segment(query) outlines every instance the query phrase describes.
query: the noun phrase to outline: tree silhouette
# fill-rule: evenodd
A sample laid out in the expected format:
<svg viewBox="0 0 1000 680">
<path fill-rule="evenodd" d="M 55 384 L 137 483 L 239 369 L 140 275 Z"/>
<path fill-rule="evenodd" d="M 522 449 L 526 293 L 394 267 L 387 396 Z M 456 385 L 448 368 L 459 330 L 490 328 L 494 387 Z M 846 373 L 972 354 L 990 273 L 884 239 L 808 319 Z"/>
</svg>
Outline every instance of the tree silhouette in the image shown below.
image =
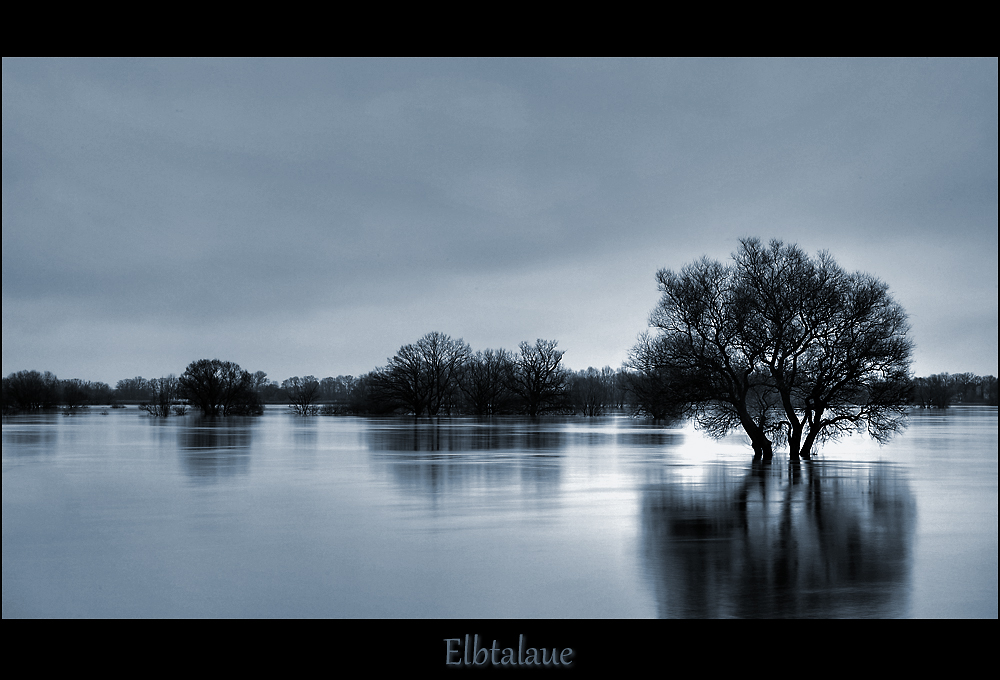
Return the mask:
<svg viewBox="0 0 1000 680">
<path fill-rule="evenodd" d="M 510 375 L 509 388 L 523 400 L 527 415 L 534 417 L 544 410 L 557 404 L 563 396 L 568 380 L 569 372 L 560 365 L 564 352 L 556 349 L 557 341 L 537 339 L 534 345 L 522 341 L 519 346 L 520 353 L 513 356 L 513 369 Z"/>
<path fill-rule="evenodd" d="M 512 394 L 508 386 L 513 368 L 513 361 L 510 352 L 502 349 L 498 350 L 489 349 L 478 352 L 464 363 L 459 378 L 459 386 L 471 413 L 480 416 L 490 416 L 500 414 L 508 409 Z"/>
<path fill-rule="evenodd" d="M 229 415 L 259 415 L 263 410 L 257 394 L 253 389 L 253 377 L 236 363 L 203 359 L 190 364 L 183 375 L 179 378 L 180 387 L 184 396 L 206 416 Z"/>
<path fill-rule="evenodd" d="M 48 371 L 41 373 L 37 371 L 20 371 L 9 375 L 3 380 L 4 393 L 3 398 L 6 409 L 9 403 L 16 410 L 30 411 L 55 407 L 59 401 L 59 380 L 55 375 Z"/>
<path fill-rule="evenodd" d="M 148 386 L 152 393 L 152 400 L 140 404 L 140 409 L 155 417 L 167 417 L 175 401 L 180 393 L 180 381 L 172 374 L 168 376 L 147 381 Z"/>
<path fill-rule="evenodd" d="M 670 382 L 676 403 L 710 434 L 720 435 L 740 426 L 748 434 L 757 459 L 771 459 L 773 437 L 782 437 L 792 459 L 808 458 L 816 444 L 851 431 L 863 431 L 882 442 L 904 425 L 912 348 L 905 311 L 890 296 L 887 285 L 867 273 L 845 273 L 825 251 L 812 259 L 796 246 L 775 240 L 765 247 L 758 239 L 743 239 L 729 266 L 704 258 L 683 268 L 680 273 L 662 269 L 657 275 L 662 299 L 649 318 L 657 336 L 644 338 L 632 351 L 634 366 L 643 366 L 646 376 L 661 375 Z"/>
<path fill-rule="evenodd" d="M 313 415 L 318 412 L 318 408 L 315 404 L 320 397 L 320 383 L 313 375 L 302 377 L 293 377 L 286 380 L 282 383 L 282 389 L 288 394 L 290 410 L 299 415 Z"/>
<path fill-rule="evenodd" d="M 405 345 L 389 360 L 387 366 L 371 373 L 372 385 L 376 401 L 408 410 L 417 416 L 427 415 L 436 417 L 442 409 L 450 413 L 461 368 L 472 352 L 469 346 L 460 339 L 454 340 L 444 333 L 431 332 L 413 344 Z"/>
</svg>

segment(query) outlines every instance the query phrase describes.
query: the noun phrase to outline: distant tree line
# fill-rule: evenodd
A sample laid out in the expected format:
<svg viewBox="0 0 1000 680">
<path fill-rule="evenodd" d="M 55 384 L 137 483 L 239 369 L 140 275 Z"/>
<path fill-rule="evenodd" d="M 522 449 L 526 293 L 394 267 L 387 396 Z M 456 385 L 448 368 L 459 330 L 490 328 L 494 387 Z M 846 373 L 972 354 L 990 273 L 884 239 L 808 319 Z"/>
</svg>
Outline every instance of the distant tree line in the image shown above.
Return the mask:
<svg viewBox="0 0 1000 680">
<path fill-rule="evenodd" d="M 403 345 L 384 365 L 348 383 L 339 378 L 329 387 L 336 388 L 334 401 L 344 413 L 380 415 L 405 414 L 416 416 L 444 416 L 461 414 L 483 416 L 522 414 L 532 416 L 550 413 L 597 415 L 622 407 L 625 402 L 623 372 L 608 367 L 574 372 L 562 365 L 563 352 L 555 340 L 537 339 L 534 343 L 522 342 L 516 351 L 501 349 L 473 350 L 466 342 L 439 332 L 430 332 L 412 344 Z"/>
<path fill-rule="evenodd" d="M 263 412 L 263 404 L 254 388 L 253 376 L 234 363 L 215 360 L 203 360 L 192 362 L 180 378 L 173 375 L 151 379 L 139 377 L 120 380 L 114 389 L 105 383 L 83 381 L 78 379 L 60 380 L 51 372 L 23 371 L 10 374 L 2 380 L 2 405 L 4 414 L 52 409 L 62 406 L 71 409 L 93 405 L 122 406 L 124 402 L 138 404 L 142 410 L 154 416 L 165 417 L 172 413 L 180 415 L 186 413 L 189 405 L 198 407 L 204 415 L 256 415 Z"/>
<path fill-rule="evenodd" d="M 291 377 L 281 382 L 270 380 L 265 372 L 249 373 L 234 363 L 208 359 L 192 362 L 180 377 L 145 378 L 141 376 L 119 380 L 113 389 L 109 384 L 57 379 L 51 372 L 21 371 L 3 379 L 3 413 L 95 405 L 137 405 L 152 416 L 165 417 L 194 408 L 209 416 L 261 414 L 264 404 L 285 404 L 298 415 L 398 415 L 433 416 L 466 414 L 479 416 L 556 413 L 595 416 L 630 406 L 629 376 L 624 369 L 594 368 L 573 372 L 562 364 L 563 353 L 554 339 L 520 343 L 517 350 L 489 349 L 474 352 L 467 344 L 437 331 L 403 347 L 383 366 L 358 377 L 349 375 L 319 379 L 311 375 Z"/>
<path fill-rule="evenodd" d="M 3 410 L 4 414 L 69 407 L 139 405 L 145 412 L 158 417 L 185 413 L 192 407 L 211 415 L 252 415 L 262 412 L 264 404 L 285 404 L 298 415 L 536 415 L 551 413 L 598 416 L 617 411 L 659 420 L 683 417 L 677 409 L 677 383 L 661 371 L 653 351 L 636 352 L 628 368 L 569 370 L 561 365 L 563 353 L 554 341 L 521 342 L 517 351 L 488 349 L 474 352 L 464 342 L 440 333 L 430 333 L 411 345 L 404 345 L 387 364 L 361 376 L 342 375 L 335 377 L 295 376 L 280 382 L 269 380 L 265 372 L 249 373 L 233 363 L 207 359 L 191 363 L 184 375 L 148 379 L 140 376 L 119 380 L 113 388 L 105 383 L 77 379 L 59 380 L 52 372 L 20 371 L 3 378 Z M 943 373 L 911 380 L 910 404 L 921 407 L 944 408 L 956 404 L 997 405 L 997 377 Z"/>
<path fill-rule="evenodd" d="M 969 373 L 955 374 L 942 373 L 924 377 L 914 378 L 912 382 L 911 403 L 922 408 L 946 408 L 954 404 L 981 404 L 994 406 L 998 405 L 998 393 L 997 378 L 993 376 L 980 376 Z"/>
<path fill-rule="evenodd" d="M 85 381 L 78 379 L 60 380 L 49 371 L 42 372 L 25 370 L 13 373 L 2 379 L 2 404 L 4 414 L 20 411 L 33 411 L 51 409 L 61 406 L 75 408 L 93 404 L 111 404 L 114 399 L 114 390 L 106 383 Z"/>
</svg>

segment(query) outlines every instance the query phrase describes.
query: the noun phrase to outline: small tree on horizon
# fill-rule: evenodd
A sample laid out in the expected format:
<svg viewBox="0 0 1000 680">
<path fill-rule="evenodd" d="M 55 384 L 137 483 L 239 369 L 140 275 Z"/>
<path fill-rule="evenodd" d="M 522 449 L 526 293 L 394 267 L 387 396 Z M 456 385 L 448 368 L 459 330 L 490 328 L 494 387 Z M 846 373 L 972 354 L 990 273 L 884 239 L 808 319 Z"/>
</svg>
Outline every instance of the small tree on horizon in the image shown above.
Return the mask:
<svg viewBox="0 0 1000 680">
<path fill-rule="evenodd" d="M 290 409 L 298 415 L 315 415 L 319 408 L 315 405 L 319 398 L 320 392 L 320 383 L 313 375 L 302 377 L 293 377 L 286 380 L 282 383 L 282 388 L 288 396 Z"/>
</svg>

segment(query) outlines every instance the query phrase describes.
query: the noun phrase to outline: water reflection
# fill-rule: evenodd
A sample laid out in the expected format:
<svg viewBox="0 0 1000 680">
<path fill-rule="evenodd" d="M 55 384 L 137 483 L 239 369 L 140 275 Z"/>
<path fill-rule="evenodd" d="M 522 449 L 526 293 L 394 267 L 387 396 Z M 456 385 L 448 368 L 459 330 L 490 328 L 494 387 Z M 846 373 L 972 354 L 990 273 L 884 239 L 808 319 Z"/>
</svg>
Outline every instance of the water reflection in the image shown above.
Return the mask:
<svg viewBox="0 0 1000 680">
<path fill-rule="evenodd" d="M 296 425 L 293 430 L 293 441 L 297 450 L 311 450 L 317 448 L 318 440 L 317 426 L 314 419 L 309 419 L 303 418 L 296 422 Z"/>
<path fill-rule="evenodd" d="M 19 456 L 32 456 L 44 453 L 50 453 L 54 449 L 57 439 L 56 414 L 37 414 L 39 415 L 25 416 L 17 419 L 5 417 L 2 433 L 2 443 L 4 454 L 9 452 Z"/>
<path fill-rule="evenodd" d="M 779 465 L 742 471 L 717 465 L 702 483 L 666 479 L 643 489 L 642 518 L 645 560 L 653 580 L 660 617 L 895 617 L 907 615 L 912 547 L 916 517 L 915 500 L 906 482 L 893 465 L 871 463 L 851 465 L 814 461 L 798 466 Z"/>
<path fill-rule="evenodd" d="M 177 432 L 178 444 L 184 469 L 191 480 L 200 483 L 210 483 L 222 478 L 248 474 L 249 469 L 252 420 L 231 417 L 223 419 L 200 418 L 178 428 Z"/>
<path fill-rule="evenodd" d="M 373 421 L 366 433 L 368 448 L 373 451 L 418 451 L 439 452 L 520 450 L 541 451 L 557 451 L 565 446 L 565 433 L 559 425 L 525 420 L 481 420 L 456 418 L 452 419 L 414 419 L 407 422 L 396 420 Z"/>
<path fill-rule="evenodd" d="M 639 431 L 627 431 L 618 433 L 616 440 L 617 445 L 623 448 L 658 448 L 677 447 L 684 443 L 684 434 L 678 431 L 656 430 L 641 430 Z"/>
<path fill-rule="evenodd" d="M 550 494 L 560 483 L 562 451 L 566 444 L 566 434 L 558 425 L 526 420 L 507 421 L 464 419 L 421 419 L 403 423 L 398 420 L 374 422 L 366 433 L 367 445 L 374 457 L 389 473 L 398 486 L 411 493 L 434 496 L 477 489 L 493 494 L 514 487 L 526 495 Z"/>
<path fill-rule="evenodd" d="M 297 418 L 274 408 L 258 419 L 148 418 L 135 409 L 76 415 L 29 414 L 3 418 L 3 617 L 246 617 L 250 616 L 437 617 L 997 617 L 997 410 L 957 409 L 915 417 L 907 433 L 883 448 L 851 439 L 825 448 L 818 459 L 793 468 L 782 462 L 761 470 L 750 467 L 746 446 L 706 439 L 692 429 L 663 428 L 630 419 L 439 419 Z"/>
</svg>

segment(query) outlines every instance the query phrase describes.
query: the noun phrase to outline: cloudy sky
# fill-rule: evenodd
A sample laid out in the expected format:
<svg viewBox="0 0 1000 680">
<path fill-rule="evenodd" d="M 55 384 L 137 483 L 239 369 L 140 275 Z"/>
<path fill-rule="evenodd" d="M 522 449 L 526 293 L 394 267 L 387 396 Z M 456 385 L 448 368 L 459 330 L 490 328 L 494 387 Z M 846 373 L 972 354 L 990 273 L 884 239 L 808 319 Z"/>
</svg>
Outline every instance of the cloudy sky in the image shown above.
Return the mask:
<svg viewBox="0 0 1000 680">
<path fill-rule="evenodd" d="M 997 375 L 997 60 L 24 60 L 3 58 L 2 372 L 30 369 L 112 383 L 123 377 L 180 374 L 193 359 L 221 357 L 280 380 L 293 375 L 359 375 L 432 329 L 462 338 L 476 349 L 514 347 L 522 340 L 557 339 L 569 368 L 619 366 L 657 301 L 655 270 L 679 267 L 703 255 L 726 259 L 744 235 L 797 243 L 808 251 L 829 250 L 846 269 L 869 271 L 886 281 L 912 318 L 916 374 L 965 371 Z"/>
</svg>

